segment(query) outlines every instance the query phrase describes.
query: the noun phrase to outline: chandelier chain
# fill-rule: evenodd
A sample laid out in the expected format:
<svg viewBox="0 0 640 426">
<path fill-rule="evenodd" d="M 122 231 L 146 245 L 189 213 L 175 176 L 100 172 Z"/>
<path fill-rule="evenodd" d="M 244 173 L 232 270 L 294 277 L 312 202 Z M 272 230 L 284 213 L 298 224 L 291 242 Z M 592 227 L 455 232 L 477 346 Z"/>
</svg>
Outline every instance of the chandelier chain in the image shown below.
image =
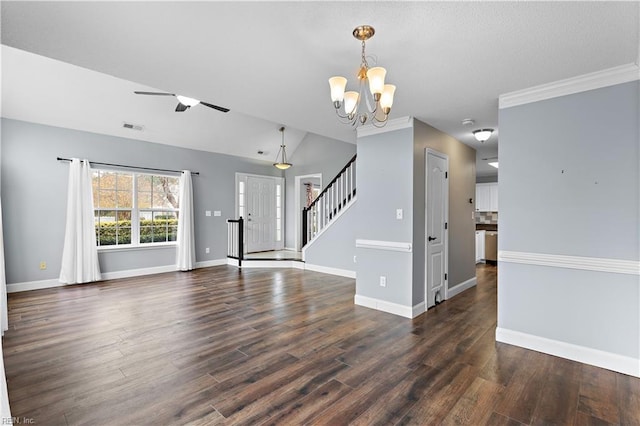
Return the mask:
<svg viewBox="0 0 640 426">
<path fill-rule="evenodd" d="M 362 60 L 361 66 L 365 67 L 367 70 L 369 67 L 366 59 L 365 48 L 365 42 L 363 39 L 362 42 L 361 60 Z"/>
</svg>

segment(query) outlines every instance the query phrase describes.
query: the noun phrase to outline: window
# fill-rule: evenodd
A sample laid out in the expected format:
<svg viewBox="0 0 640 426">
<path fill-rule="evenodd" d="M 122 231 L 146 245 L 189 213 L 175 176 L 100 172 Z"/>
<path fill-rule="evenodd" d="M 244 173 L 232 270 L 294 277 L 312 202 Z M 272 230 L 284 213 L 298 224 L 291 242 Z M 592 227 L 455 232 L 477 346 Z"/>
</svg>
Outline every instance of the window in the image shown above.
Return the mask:
<svg viewBox="0 0 640 426">
<path fill-rule="evenodd" d="M 277 183 L 276 186 L 276 241 L 279 242 L 282 240 L 282 193 L 281 184 Z"/>
<path fill-rule="evenodd" d="M 105 170 L 94 170 L 92 182 L 93 186 L 94 214 L 98 246 L 113 246 L 171 242 L 176 240 L 179 203 L 178 195 L 179 187 L 179 178 L 174 176 L 164 176 Z"/>
</svg>

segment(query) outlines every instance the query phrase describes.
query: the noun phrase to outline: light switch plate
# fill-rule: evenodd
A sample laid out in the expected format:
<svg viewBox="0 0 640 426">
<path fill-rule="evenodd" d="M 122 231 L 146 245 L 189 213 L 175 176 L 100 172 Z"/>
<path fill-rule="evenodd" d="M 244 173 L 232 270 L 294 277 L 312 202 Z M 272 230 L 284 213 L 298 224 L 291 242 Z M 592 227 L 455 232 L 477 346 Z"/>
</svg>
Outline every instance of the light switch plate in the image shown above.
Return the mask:
<svg viewBox="0 0 640 426">
<path fill-rule="evenodd" d="M 214 211 L 214 216 L 218 217 L 221 216 L 221 211 Z"/>
<path fill-rule="evenodd" d="M 205 210 L 205 215 L 207 216 L 211 216 L 211 211 L 207 210 L 206 212 Z"/>
</svg>

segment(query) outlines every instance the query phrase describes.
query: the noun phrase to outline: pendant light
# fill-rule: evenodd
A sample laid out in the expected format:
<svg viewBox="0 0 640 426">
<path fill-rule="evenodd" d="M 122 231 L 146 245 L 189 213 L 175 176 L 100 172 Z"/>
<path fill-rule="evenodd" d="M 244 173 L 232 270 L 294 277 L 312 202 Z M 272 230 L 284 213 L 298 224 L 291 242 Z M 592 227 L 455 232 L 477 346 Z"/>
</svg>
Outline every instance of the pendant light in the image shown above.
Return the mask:
<svg viewBox="0 0 640 426">
<path fill-rule="evenodd" d="M 276 161 L 273 165 L 277 168 L 281 170 L 285 170 L 291 167 L 293 165 L 287 161 L 286 149 L 284 139 L 284 134 L 285 126 L 278 128 L 282 135 L 282 140 L 280 148 L 276 157 Z"/>
</svg>

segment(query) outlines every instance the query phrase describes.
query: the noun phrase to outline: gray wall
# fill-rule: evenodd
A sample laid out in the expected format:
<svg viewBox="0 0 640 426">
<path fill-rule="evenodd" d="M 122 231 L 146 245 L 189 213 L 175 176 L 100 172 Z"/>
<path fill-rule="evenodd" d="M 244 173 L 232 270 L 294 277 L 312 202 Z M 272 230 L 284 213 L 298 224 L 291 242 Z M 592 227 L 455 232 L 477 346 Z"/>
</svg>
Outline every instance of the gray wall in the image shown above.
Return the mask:
<svg viewBox="0 0 640 426">
<path fill-rule="evenodd" d="M 425 241 L 425 148 L 431 148 L 449 156 L 449 288 L 475 277 L 475 239 L 474 204 L 469 204 L 469 198 L 475 198 L 475 150 L 428 125 L 413 119 L 413 127 L 358 138 L 358 197 L 357 206 L 359 214 L 356 230 L 356 239 L 362 239 L 412 243 L 412 252 L 408 253 L 364 248 L 357 248 L 357 265 L 356 294 L 406 306 L 414 306 L 424 301 Z M 386 288 L 379 285 L 379 276 L 387 277 Z M 396 209 L 403 209 L 403 220 L 396 219 Z"/>
<path fill-rule="evenodd" d="M 424 300 L 424 282 L 426 237 L 425 222 L 425 175 L 426 171 L 425 158 L 425 149 L 429 148 L 447 155 L 449 159 L 449 190 L 448 289 L 475 277 L 475 204 L 469 203 L 469 199 L 475 199 L 476 161 L 476 151 L 446 134 L 418 120 L 414 120 L 414 201 L 415 205 L 413 222 L 414 260 L 414 296 L 413 305 Z"/>
<path fill-rule="evenodd" d="M 286 196 L 285 225 L 285 247 L 295 247 L 295 214 L 302 214 L 295 211 L 295 176 L 299 176 L 320 173 L 322 177 L 323 189 L 328 184 L 356 153 L 356 145 L 317 135 L 312 133 L 308 133 L 294 152 L 290 156 L 290 160 L 293 166 L 285 172 L 285 192 Z"/>
<path fill-rule="evenodd" d="M 357 207 L 359 214 L 356 229 L 356 239 L 412 243 L 413 205 L 413 128 L 405 128 L 358 138 L 357 179 Z M 406 306 L 412 306 L 412 257 L 410 253 L 364 248 L 357 248 L 356 281 L 356 294 Z M 385 276 L 387 280 L 386 288 L 379 285 L 379 276 Z M 396 219 L 396 209 L 403 209 L 403 220 Z"/>
<path fill-rule="evenodd" d="M 355 242 L 356 226 L 359 220 L 358 206 L 358 202 L 356 202 L 345 212 L 311 245 L 305 250 L 305 262 L 309 264 L 322 266 L 350 271 L 355 271 L 355 264 L 353 259 L 356 254 Z"/>
<path fill-rule="evenodd" d="M 500 190 L 499 250 L 638 261 L 640 257 L 640 109 L 639 104 L 640 82 L 627 83 L 500 110 Z M 501 262 L 498 273 L 498 325 L 502 328 L 636 358 L 640 356 L 640 291 L 637 275 L 588 271 Z"/>
<path fill-rule="evenodd" d="M 7 284 L 58 278 L 64 235 L 68 163 L 56 161 L 56 157 L 77 157 L 102 162 L 178 170 L 187 169 L 200 172 L 193 180 L 197 261 L 226 259 L 226 219 L 234 216 L 234 194 L 235 172 L 280 176 L 279 172 L 272 165 L 229 156 L 175 147 L 6 119 L 2 119 L 1 192 L 2 196 Z M 103 252 L 99 256 L 102 272 L 110 272 L 175 264 L 175 247 Z M 222 217 L 205 217 L 205 210 L 222 210 Z M 46 261 L 48 266 L 44 271 L 39 270 L 39 261 Z M 210 254 L 205 254 L 205 247 L 210 247 Z"/>
</svg>

